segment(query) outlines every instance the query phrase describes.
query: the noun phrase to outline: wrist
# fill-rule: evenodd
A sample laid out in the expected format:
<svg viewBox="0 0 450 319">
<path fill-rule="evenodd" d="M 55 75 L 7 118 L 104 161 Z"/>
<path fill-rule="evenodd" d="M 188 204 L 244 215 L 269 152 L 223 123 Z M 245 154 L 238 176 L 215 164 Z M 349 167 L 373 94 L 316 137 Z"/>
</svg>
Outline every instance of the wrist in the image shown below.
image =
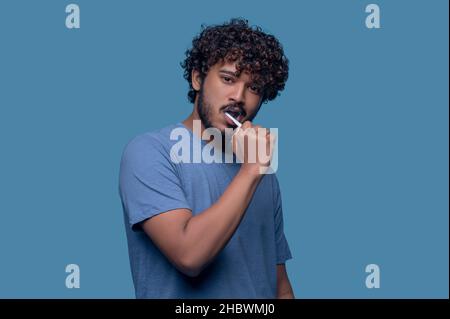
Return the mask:
<svg viewBox="0 0 450 319">
<path fill-rule="evenodd" d="M 261 174 L 260 171 L 260 166 L 258 165 L 247 165 L 243 164 L 240 169 L 239 174 L 246 177 L 247 178 L 249 178 L 255 181 L 259 181 L 263 176 L 265 174 Z"/>
</svg>

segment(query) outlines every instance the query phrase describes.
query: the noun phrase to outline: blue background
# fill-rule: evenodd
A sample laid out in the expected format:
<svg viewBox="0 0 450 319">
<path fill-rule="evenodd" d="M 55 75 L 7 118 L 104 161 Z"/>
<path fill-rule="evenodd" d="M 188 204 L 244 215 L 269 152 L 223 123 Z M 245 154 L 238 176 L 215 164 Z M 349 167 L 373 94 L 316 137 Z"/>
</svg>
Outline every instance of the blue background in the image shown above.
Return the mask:
<svg viewBox="0 0 450 319">
<path fill-rule="evenodd" d="M 186 97 L 187 87 L 179 64 L 201 24 L 221 23 L 232 17 L 244 17 L 280 39 L 290 60 L 290 77 L 285 90 L 274 102 L 264 105 L 255 122 L 279 129 L 280 141 L 278 174 L 283 195 L 285 230 L 294 258 L 286 265 L 297 298 L 448 298 L 448 1 L 145 1 L 34 1 L 0 0 L 0 214 L 0 297 L 48 298 L 130 298 L 134 298 L 118 186 L 119 161 L 124 145 L 135 135 L 183 120 L 193 110 Z M 365 28 L 365 5 L 375 2 L 381 8 L 381 30 Z M 381 267 L 381 289 L 367 289 L 365 285 L 365 266 L 372 262 Z M 65 288 L 65 265 L 77 263 L 81 269 L 81 289 Z M 81 29 L 67 29 L 65 7 L 70 3 L 79 4 L 81 12 Z"/>
</svg>

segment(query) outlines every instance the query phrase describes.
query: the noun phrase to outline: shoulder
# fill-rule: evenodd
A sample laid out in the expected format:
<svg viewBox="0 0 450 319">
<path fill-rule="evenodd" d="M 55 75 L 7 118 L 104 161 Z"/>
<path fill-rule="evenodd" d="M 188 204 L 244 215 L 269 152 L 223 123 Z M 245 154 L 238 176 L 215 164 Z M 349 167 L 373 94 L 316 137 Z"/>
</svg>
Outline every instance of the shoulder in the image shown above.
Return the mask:
<svg viewBox="0 0 450 319">
<path fill-rule="evenodd" d="M 171 138 L 171 133 L 173 130 L 182 127 L 178 124 L 173 124 L 157 130 L 144 133 L 136 136 L 127 143 L 123 150 L 121 162 L 126 163 L 140 164 L 147 163 L 153 163 L 159 159 L 170 160 L 170 149 L 175 142 Z"/>
<path fill-rule="evenodd" d="M 269 186 L 271 190 L 273 200 L 276 202 L 278 202 L 281 198 L 281 192 L 279 183 L 277 175 L 274 173 L 272 174 L 268 174 L 263 178 L 266 179 L 267 177 L 266 183 L 271 186 Z"/>
<path fill-rule="evenodd" d="M 277 202 L 280 196 L 280 188 L 277 175 L 274 173 L 272 174 L 265 174 L 260 183 L 258 187 L 259 190 L 265 194 L 264 196 L 270 196 L 268 197 Z"/>
<path fill-rule="evenodd" d="M 276 174 L 274 173 L 272 174 L 266 174 L 264 177 L 265 182 L 269 185 L 273 192 L 276 193 L 280 191 L 280 188 L 278 178 Z"/>
</svg>

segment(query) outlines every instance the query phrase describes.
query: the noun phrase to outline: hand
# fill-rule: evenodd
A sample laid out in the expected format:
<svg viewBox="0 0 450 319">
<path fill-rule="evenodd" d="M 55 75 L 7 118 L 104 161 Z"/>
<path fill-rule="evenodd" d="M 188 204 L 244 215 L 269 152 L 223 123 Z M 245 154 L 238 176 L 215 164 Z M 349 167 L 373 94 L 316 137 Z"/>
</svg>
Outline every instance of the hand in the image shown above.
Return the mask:
<svg viewBox="0 0 450 319">
<path fill-rule="evenodd" d="M 245 170 L 253 175 L 259 175 L 264 174 L 270 166 L 270 162 L 272 158 L 275 140 L 275 136 L 271 134 L 269 130 L 258 125 L 254 125 L 249 121 L 245 121 L 241 127 L 236 130 L 233 136 L 233 151 L 240 162 L 242 162 L 241 170 Z"/>
</svg>

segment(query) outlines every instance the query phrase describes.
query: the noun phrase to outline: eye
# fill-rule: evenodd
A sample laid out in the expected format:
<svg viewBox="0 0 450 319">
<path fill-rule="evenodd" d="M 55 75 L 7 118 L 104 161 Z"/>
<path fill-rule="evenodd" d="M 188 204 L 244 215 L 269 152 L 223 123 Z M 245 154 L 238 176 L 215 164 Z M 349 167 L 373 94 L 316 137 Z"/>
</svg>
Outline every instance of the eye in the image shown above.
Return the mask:
<svg viewBox="0 0 450 319">
<path fill-rule="evenodd" d="M 250 87 L 249 85 L 249 90 L 253 93 L 258 95 L 260 94 L 260 90 L 259 86 L 255 85 L 251 85 Z"/>
<path fill-rule="evenodd" d="M 233 79 L 230 77 L 226 76 L 222 76 L 222 80 L 226 83 L 231 84 L 229 83 L 233 83 Z"/>
</svg>

